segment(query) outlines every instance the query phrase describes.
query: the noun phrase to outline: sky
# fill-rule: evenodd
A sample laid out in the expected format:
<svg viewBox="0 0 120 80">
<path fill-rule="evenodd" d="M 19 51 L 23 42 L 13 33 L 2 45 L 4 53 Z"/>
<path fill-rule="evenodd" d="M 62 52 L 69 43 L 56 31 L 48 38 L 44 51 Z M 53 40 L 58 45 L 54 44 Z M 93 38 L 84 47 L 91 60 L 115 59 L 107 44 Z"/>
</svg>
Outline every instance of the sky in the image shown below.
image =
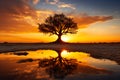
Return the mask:
<svg viewBox="0 0 120 80">
<path fill-rule="evenodd" d="M 69 17 L 72 17 L 77 24 L 78 25 L 78 29 L 76 34 L 71 34 L 63 35 L 61 39 L 67 42 L 81 42 L 79 43 L 86 42 L 120 42 L 120 1 L 118 0 L 0 0 L 0 42 L 20 42 L 24 43 L 29 42 L 27 43 L 40 42 L 49 42 L 54 41 L 58 38 L 55 35 L 49 36 L 49 34 L 44 34 L 38 31 L 38 23 L 44 23 L 44 21 L 47 17 L 51 15 L 58 14 L 62 13 Z"/>
</svg>

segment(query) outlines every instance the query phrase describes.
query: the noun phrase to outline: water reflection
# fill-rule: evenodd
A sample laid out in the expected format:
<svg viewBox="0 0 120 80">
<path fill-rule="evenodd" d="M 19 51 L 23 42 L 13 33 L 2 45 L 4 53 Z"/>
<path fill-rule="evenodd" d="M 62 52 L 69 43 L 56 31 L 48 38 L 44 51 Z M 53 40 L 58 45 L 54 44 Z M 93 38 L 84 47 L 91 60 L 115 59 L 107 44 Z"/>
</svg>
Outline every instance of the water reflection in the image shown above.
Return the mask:
<svg viewBox="0 0 120 80">
<path fill-rule="evenodd" d="M 30 59 L 24 59 L 17 62 L 20 63 L 24 63 L 29 62 L 38 61 L 38 69 L 43 68 L 45 68 L 45 72 L 49 75 L 49 78 L 56 79 L 63 79 L 67 76 L 79 74 L 79 73 L 82 74 L 89 74 L 87 73 L 91 74 L 95 74 L 93 75 L 100 74 L 109 74 L 113 71 L 109 71 L 105 69 L 101 68 L 97 68 L 84 63 L 85 62 L 78 61 L 79 59 L 77 61 L 77 58 L 70 58 L 70 55 L 67 55 L 69 56 L 66 55 L 70 53 L 66 50 L 61 50 L 63 51 L 59 50 L 56 50 L 56 51 L 58 55 L 57 57 L 53 57 L 49 56 L 48 58 L 37 59 L 33 59 L 29 58 Z M 84 54 L 83 57 L 86 55 L 83 53 L 81 54 Z M 86 57 L 88 56 L 87 54 Z"/>
<path fill-rule="evenodd" d="M 76 59 L 72 59 L 62 58 L 60 54 L 61 54 L 61 51 L 57 51 L 58 53 L 58 57 L 49 59 L 44 59 L 39 61 L 39 67 L 46 67 L 46 71 L 50 76 L 51 77 L 57 79 L 64 79 L 68 74 L 72 74 L 73 71 L 76 70 L 78 63 L 77 65 L 77 60 Z"/>
<path fill-rule="evenodd" d="M 4 73 L 5 72 L 4 70 L 11 70 L 9 73 L 9 75 L 4 74 L 4 76 L 5 78 L 9 76 L 13 77 L 12 78 L 8 80 L 54 80 L 59 79 L 70 80 L 81 80 L 79 79 L 85 80 L 89 80 L 89 79 L 94 77 L 95 78 L 95 76 L 99 76 L 101 77 L 108 76 L 106 77 L 113 75 L 114 71 L 115 68 L 116 70 L 119 74 L 120 72 L 117 70 L 120 70 L 120 66 L 116 66 L 118 65 L 114 62 L 109 60 L 103 60 L 97 59 L 90 57 L 90 55 L 85 53 L 79 52 L 69 52 L 69 50 L 62 49 L 64 50 L 43 50 L 31 51 L 27 51 L 27 53 L 30 53 L 26 56 L 19 56 L 11 54 L 7 55 L 0 54 L 0 60 L 2 60 L 0 63 L 0 65 L 5 65 L 2 67 L 1 66 L 0 73 L 2 68 L 3 69 Z M 6 80 L 9 78 L 5 79 L 0 76 L 0 79 Z M 114 68 L 112 69 L 109 68 L 109 66 L 113 66 Z M 113 76 L 112 80 L 114 78 Z M 105 78 L 101 79 L 103 80 Z M 119 80 L 117 77 L 116 80 L 118 79 Z M 96 80 L 95 79 L 91 79 L 94 80 Z M 9 67 L 12 66 L 11 68 Z M 117 75 L 118 78 L 118 73 Z M 6 67 L 4 66 L 6 65 Z M 8 73 L 7 71 L 6 73 Z M 9 69 L 6 69 L 7 68 Z"/>
<path fill-rule="evenodd" d="M 77 68 L 77 63 L 76 65 L 75 60 L 71 60 L 73 59 L 69 60 L 64 58 L 64 60 L 63 58 L 61 63 L 60 60 L 57 58 L 52 58 L 50 59 L 44 59 L 39 62 L 39 67 L 46 67 L 46 71 L 50 76 L 51 78 L 60 79 L 64 79 L 67 75 L 72 74 L 75 69 Z"/>
</svg>

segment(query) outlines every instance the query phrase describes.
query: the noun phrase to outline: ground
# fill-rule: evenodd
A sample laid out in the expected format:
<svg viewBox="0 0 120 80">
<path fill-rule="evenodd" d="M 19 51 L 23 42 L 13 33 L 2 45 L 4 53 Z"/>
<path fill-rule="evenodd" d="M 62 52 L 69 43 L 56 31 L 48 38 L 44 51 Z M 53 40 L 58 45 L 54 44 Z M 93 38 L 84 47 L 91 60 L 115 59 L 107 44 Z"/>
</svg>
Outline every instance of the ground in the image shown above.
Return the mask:
<svg viewBox="0 0 120 80">
<path fill-rule="evenodd" d="M 4 52 L 17 51 L 26 50 L 30 50 L 45 49 L 49 49 L 56 50 L 67 49 L 69 51 L 77 51 L 89 53 L 92 57 L 107 59 L 109 59 L 115 61 L 119 64 L 120 64 L 120 43 L 65 43 L 61 44 L 51 43 L 4 43 L 2 44 L 1 42 L 0 47 L 0 53 Z"/>
</svg>

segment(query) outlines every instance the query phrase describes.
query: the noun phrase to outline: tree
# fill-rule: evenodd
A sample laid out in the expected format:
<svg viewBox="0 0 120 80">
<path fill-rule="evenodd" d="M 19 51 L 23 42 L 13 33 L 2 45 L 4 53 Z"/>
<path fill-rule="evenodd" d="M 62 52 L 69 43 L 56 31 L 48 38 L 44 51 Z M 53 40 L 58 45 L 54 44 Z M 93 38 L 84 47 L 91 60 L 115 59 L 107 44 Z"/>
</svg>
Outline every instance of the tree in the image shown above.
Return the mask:
<svg viewBox="0 0 120 80">
<path fill-rule="evenodd" d="M 76 33 L 77 28 L 77 24 L 74 22 L 72 18 L 67 17 L 63 14 L 56 14 L 52 16 L 50 16 L 47 18 L 46 19 L 44 23 L 40 24 L 39 25 L 39 31 L 45 33 L 49 33 L 51 35 L 57 35 L 58 37 L 58 39 L 54 42 L 58 43 L 61 43 L 62 42 L 61 37 L 61 36 L 66 34 L 69 33 L 73 34 Z"/>
</svg>

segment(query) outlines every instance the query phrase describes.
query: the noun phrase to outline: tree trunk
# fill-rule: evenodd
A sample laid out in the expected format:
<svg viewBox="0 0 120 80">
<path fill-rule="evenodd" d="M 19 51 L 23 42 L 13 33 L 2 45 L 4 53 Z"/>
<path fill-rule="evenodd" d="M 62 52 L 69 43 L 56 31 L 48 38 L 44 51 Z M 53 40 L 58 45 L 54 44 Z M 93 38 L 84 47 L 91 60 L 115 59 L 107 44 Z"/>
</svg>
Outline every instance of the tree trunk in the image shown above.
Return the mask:
<svg viewBox="0 0 120 80">
<path fill-rule="evenodd" d="M 62 58 L 61 53 L 58 53 L 58 56 L 60 64 L 62 65 Z"/>
<path fill-rule="evenodd" d="M 58 39 L 54 42 L 58 43 L 62 43 L 63 41 L 61 39 L 61 35 L 62 37 L 61 33 L 59 36 L 58 34 Z"/>
</svg>

